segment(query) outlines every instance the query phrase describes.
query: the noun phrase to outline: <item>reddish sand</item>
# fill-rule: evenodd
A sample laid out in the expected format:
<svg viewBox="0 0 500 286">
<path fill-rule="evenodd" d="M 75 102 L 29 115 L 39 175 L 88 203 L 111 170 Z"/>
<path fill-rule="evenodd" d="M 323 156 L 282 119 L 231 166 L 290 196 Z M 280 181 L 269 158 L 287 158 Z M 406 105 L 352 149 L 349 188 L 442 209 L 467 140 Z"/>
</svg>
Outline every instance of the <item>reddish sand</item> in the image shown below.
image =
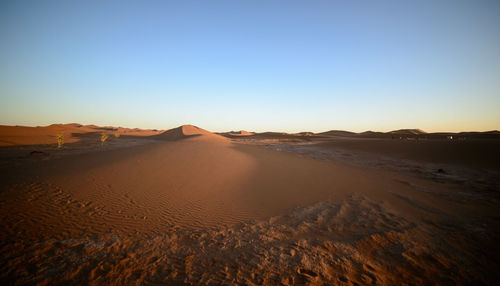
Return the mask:
<svg viewBox="0 0 500 286">
<path fill-rule="evenodd" d="M 57 145 L 57 134 L 63 134 L 65 144 L 78 142 L 86 135 L 94 134 L 96 138 L 102 133 L 106 133 L 112 136 L 114 134 L 134 136 L 149 136 L 161 133 L 161 131 L 136 129 L 107 127 L 100 127 L 93 125 L 82 125 L 74 123 L 75 124 L 54 124 L 49 126 L 41 127 L 9 126 L 0 125 L 0 146 L 36 145 L 44 144 Z"/>
<path fill-rule="evenodd" d="M 247 284 L 251 285 L 302 284 L 378 284 L 382 285 L 421 284 L 494 284 L 499 260 L 498 173 L 489 165 L 463 161 L 460 168 L 481 166 L 489 169 L 488 186 L 464 177 L 468 184 L 458 184 L 455 177 L 469 175 L 450 168 L 443 171 L 425 169 L 417 159 L 431 160 L 424 149 L 412 149 L 413 155 L 400 155 L 388 139 L 387 148 L 369 143 L 337 143 L 324 139 L 310 139 L 313 135 L 293 135 L 303 143 L 291 143 L 286 134 L 273 133 L 233 140 L 187 124 L 164 132 L 134 130 L 134 136 L 120 136 L 98 144 L 99 127 L 65 126 L 44 128 L 2 127 L 0 137 L 11 145 L 2 151 L 0 198 L 1 246 L 0 282 L 15 284 L 173 284 Z M 81 139 L 62 148 L 36 145 L 49 140 L 54 145 L 54 131 L 72 134 L 70 138 Z M 392 157 L 391 161 L 372 164 L 374 153 Z M 429 176 L 406 171 L 419 165 Z M 347 149 L 351 154 L 338 159 Z M 372 158 L 357 152 L 371 152 Z"/>
</svg>

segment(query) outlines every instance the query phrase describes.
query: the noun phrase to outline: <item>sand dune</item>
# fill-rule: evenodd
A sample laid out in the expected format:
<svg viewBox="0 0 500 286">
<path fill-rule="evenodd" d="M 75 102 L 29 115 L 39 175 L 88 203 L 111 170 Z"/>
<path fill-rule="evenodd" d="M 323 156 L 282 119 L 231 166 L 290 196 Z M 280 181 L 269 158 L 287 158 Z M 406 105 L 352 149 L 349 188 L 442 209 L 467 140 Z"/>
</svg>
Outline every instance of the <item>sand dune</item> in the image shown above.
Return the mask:
<svg viewBox="0 0 500 286">
<path fill-rule="evenodd" d="M 208 138 L 218 140 L 225 140 L 225 138 L 219 135 L 210 132 L 201 128 L 191 125 L 182 125 L 182 126 L 168 130 L 164 132 L 152 137 L 160 140 L 178 140 L 185 139 L 189 137 L 198 136 L 202 136 L 204 140 Z"/>
<path fill-rule="evenodd" d="M 398 129 L 400 130 L 396 130 L 388 132 L 388 133 L 392 134 L 396 134 L 413 135 L 421 135 L 426 134 L 428 133 L 420 129 Z"/>
<path fill-rule="evenodd" d="M 393 156 L 393 160 L 402 160 L 385 151 L 404 141 L 385 140 L 384 146 L 372 147 L 373 140 L 355 141 L 318 139 L 314 136 L 269 133 L 230 139 L 191 125 L 182 126 L 147 136 L 120 137 L 107 147 L 93 144 L 82 152 L 53 149 L 48 156 L 12 157 L 9 153 L 31 151 L 23 146 L 5 147 L 0 166 L 0 218 L 2 225 L 0 252 L 0 282 L 62 284 L 71 282 L 105 284 L 247 284 L 251 285 L 302 284 L 362 284 L 399 285 L 406 280 L 418 285 L 433 284 L 494 284 L 498 259 L 499 219 L 495 175 L 489 165 L 481 165 L 492 172 L 487 189 L 478 181 L 457 184 L 445 179 L 435 180 L 436 169 L 427 170 L 417 160 L 411 166 L 430 175 L 423 176 L 393 168 L 407 161 L 380 161 L 383 156 Z M 346 148 L 343 144 L 361 146 L 380 156 L 371 159 L 356 155 L 356 147 Z M 348 160 L 337 160 L 337 154 L 358 160 L 361 164 L 348 164 Z M 470 145 L 459 152 L 475 152 L 479 145 Z M 87 141 L 82 140 L 72 148 L 79 151 Z M 135 145 L 122 145 L 128 140 L 143 142 Z M 425 154 L 425 149 L 414 149 L 414 154 Z M 463 167 L 474 163 L 459 160 Z M 387 169 L 380 162 L 394 166 Z"/>
<path fill-rule="evenodd" d="M 241 131 L 232 131 L 224 134 L 236 136 L 248 136 L 256 134 L 254 132 L 250 132 L 243 130 L 239 130 Z"/>
<path fill-rule="evenodd" d="M 77 140 L 70 135 L 73 133 L 84 133 L 91 132 L 92 129 L 90 128 L 75 124 L 62 125 L 58 124 L 54 124 L 46 127 L 34 127 L 12 126 L 0 126 L 0 146 L 24 145 L 45 144 L 55 144 L 57 141 L 56 137 L 58 133 L 63 133 L 68 143 L 76 142 Z"/>
<path fill-rule="evenodd" d="M 318 135 L 331 136 L 343 136 L 345 137 L 357 135 L 356 133 L 347 131 L 339 130 L 329 130 L 331 131 L 321 132 L 323 133 L 318 133 Z"/>
<path fill-rule="evenodd" d="M 97 224 L 113 226 L 125 223 L 131 223 L 121 229 L 134 233 L 140 228 L 147 232 L 160 232 L 169 227 L 209 227 L 240 222 L 250 219 L 260 219 L 280 213 L 296 206 L 331 198 L 342 198 L 354 191 L 367 193 L 371 196 L 383 196 L 379 189 L 387 184 L 389 188 L 406 188 L 390 178 L 381 176 L 376 184 L 370 184 L 359 180 L 359 176 L 374 177 L 354 168 L 342 168 L 323 162 L 244 145 L 236 145 L 206 133 L 201 136 L 188 137 L 184 139 L 123 149 L 64 157 L 54 161 L 41 161 L 39 166 L 31 172 L 39 175 L 42 182 L 49 182 L 84 205 L 92 201 L 92 210 L 102 214 L 102 221 L 97 220 L 98 216 L 94 215 L 88 222 L 78 221 L 73 224 L 82 226 L 89 223 L 92 228 Z M 148 221 L 140 221 L 141 227 L 137 226 L 137 219 L 146 216 Z M 43 222 L 36 222 L 37 225 L 45 227 Z M 79 220 L 78 213 L 73 219 Z M 41 210 L 48 211 L 44 205 Z M 191 132 L 200 132 L 193 128 Z M 67 197 L 61 197 L 63 203 Z"/>
<path fill-rule="evenodd" d="M 468 139 L 500 139 L 500 132 L 496 130 L 483 132 L 438 132 L 428 133 L 420 129 L 401 129 L 387 132 L 367 131 L 358 133 L 340 130 L 334 130 L 318 133 L 315 135 L 322 136 L 347 137 L 358 138 L 376 138 L 380 139 L 384 138 L 399 139 L 446 139 L 450 136 L 463 140 Z"/>
<path fill-rule="evenodd" d="M 53 124 L 48 126 L 40 127 L 8 126 L 0 125 L 0 146 L 36 145 L 45 144 L 57 144 L 57 134 L 63 134 L 65 143 L 72 143 L 79 142 L 84 134 L 99 133 L 122 134 L 138 136 L 151 136 L 159 133 L 159 131 L 153 130 L 148 130 L 108 127 L 100 127 L 93 125 L 83 125 L 75 123 L 70 124 Z"/>
</svg>

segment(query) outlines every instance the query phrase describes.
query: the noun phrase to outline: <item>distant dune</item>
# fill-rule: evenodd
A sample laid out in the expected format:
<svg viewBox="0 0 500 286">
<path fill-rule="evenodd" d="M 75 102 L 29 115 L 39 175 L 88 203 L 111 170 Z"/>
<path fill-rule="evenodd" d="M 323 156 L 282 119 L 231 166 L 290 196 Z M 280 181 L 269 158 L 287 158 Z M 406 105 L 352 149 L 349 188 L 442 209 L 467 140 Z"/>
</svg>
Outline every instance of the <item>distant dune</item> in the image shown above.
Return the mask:
<svg viewBox="0 0 500 286">
<path fill-rule="evenodd" d="M 318 135 L 331 136 L 352 136 L 357 135 L 356 133 L 348 131 L 336 130 L 333 130 L 329 131 L 318 133 Z"/>
<path fill-rule="evenodd" d="M 65 143 L 74 143 L 80 141 L 83 135 L 93 133 L 102 133 L 115 134 L 134 136 L 147 136 L 156 135 L 162 131 L 147 129 L 134 129 L 118 127 L 101 127 L 93 125 L 83 125 L 75 123 L 69 124 L 54 124 L 47 126 L 40 127 L 14 126 L 10 126 L 0 125 L 0 146 L 30 145 L 49 144 L 56 144 L 58 134 L 63 133 Z"/>
<path fill-rule="evenodd" d="M 83 138 L 87 138 L 93 134 L 97 134 L 93 137 L 97 137 L 100 133 L 115 134 L 129 136 L 150 137 L 151 139 L 170 140 L 177 140 L 195 136 L 199 136 L 203 135 L 205 139 L 211 138 L 216 139 L 248 137 L 258 139 L 268 139 L 295 140 L 299 139 L 310 140 L 322 137 L 381 138 L 404 139 L 409 138 L 432 139 L 445 139 L 451 136 L 457 139 L 479 139 L 500 138 L 500 131 L 495 130 L 484 132 L 442 132 L 428 133 L 420 129 L 402 129 L 386 132 L 367 131 L 359 133 L 341 130 L 333 130 L 317 133 L 306 131 L 294 134 L 279 132 L 266 132 L 256 133 L 243 130 L 226 132 L 216 134 L 192 125 L 185 125 L 164 131 L 163 130 L 149 129 L 129 128 L 108 126 L 84 125 L 76 123 L 68 124 L 54 124 L 47 126 L 27 127 L 29 126 L 12 126 L 0 125 L 0 146 L 33 145 L 56 144 L 58 134 L 62 132 L 65 144 L 79 142 Z"/>
<path fill-rule="evenodd" d="M 398 129 L 400 130 L 396 130 L 388 132 L 388 133 L 393 134 L 397 134 L 414 135 L 419 135 L 426 134 L 426 132 L 422 130 L 418 129 Z"/>
<path fill-rule="evenodd" d="M 239 130 L 241 131 L 233 131 L 221 133 L 221 135 L 226 136 L 248 136 L 255 135 L 255 133 L 254 132 L 250 132 L 243 130 Z"/>
<path fill-rule="evenodd" d="M 305 131 L 307 132 L 302 132 L 296 133 L 296 135 L 305 136 L 313 136 L 316 134 L 312 132 L 309 132 Z"/>
<path fill-rule="evenodd" d="M 368 131 L 357 133 L 348 131 L 338 130 L 334 130 L 318 133 L 315 135 L 326 136 L 347 137 L 370 138 L 398 138 L 400 137 L 405 138 L 415 138 L 438 139 L 445 139 L 449 136 L 452 136 L 464 138 L 500 138 L 500 132 L 495 130 L 494 131 L 478 132 L 440 132 L 428 133 L 420 129 L 400 129 L 396 130 L 387 132 Z"/>
</svg>

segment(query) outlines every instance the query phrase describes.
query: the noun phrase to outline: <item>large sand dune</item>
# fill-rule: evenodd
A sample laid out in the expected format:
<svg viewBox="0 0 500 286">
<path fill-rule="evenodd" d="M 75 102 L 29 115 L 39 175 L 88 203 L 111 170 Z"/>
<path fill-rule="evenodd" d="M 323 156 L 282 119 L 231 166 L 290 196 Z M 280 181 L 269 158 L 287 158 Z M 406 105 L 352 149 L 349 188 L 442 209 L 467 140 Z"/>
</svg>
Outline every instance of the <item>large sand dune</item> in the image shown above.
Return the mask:
<svg viewBox="0 0 500 286">
<path fill-rule="evenodd" d="M 152 137 L 159 140 L 178 140 L 185 139 L 190 137 L 201 136 L 205 139 L 221 140 L 225 140 L 225 137 L 215 134 L 201 128 L 191 125 L 182 125 L 182 126 L 168 130 L 157 135 Z"/>
<path fill-rule="evenodd" d="M 0 278 L 4 283 L 52 283 L 145 284 L 199 283 L 264 285 L 289 284 L 367 284 L 398 285 L 410 281 L 414 284 L 448 284 L 493 283 L 498 262 L 498 191 L 469 187 L 480 183 L 457 184 L 447 180 L 434 180 L 389 168 L 368 168 L 362 164 L 347 164 L 328 155 L 336 147 L 329 141 L 303 152 L 290 142 L 264 147 L 257 140 L 268 146 L 274 132 L 248 142 L 247 136 L 232 140 L 191 125 L 185 125 L 163 132 L 157 132 L 148 137 L 115 138 L 112 144 L 81 149 L 82 141 L 63 150 L 52 147 L 41 157 L 30 156 L 28 147 L 3 147 L 10 152 L 25 152 L 25 157 L 3 156 L 1 165 L 0 216 L 2 224 Z M 137 140 L 142 144 L 128 145 L 119 140 Z M 290 137 L 276 133 L 277 141 Z M 492 178 L 489 186 L 498 186 Z"/>
</svg>

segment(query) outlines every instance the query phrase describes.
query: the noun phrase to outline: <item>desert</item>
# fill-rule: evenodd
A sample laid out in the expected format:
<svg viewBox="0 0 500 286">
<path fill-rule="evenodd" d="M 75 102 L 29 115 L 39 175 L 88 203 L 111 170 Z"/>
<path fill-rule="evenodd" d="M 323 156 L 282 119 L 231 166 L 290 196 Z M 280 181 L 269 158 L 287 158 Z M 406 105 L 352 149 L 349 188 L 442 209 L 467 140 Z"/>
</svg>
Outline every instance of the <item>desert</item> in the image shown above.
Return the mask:
<svg viewBox="0 0 500 286">
<path fill-rule="evenodd" d="M 404 281 L 409 284 L 494 284 L 497 278 L 499 229 L 498 192 L 500 181 L 497 152 L 500 142 L 497 132 L 471 134 L 457 141 L 425 133 L 394 139 L 390 135 L 366 136 L 356 133 L 290 134 L 278 132 L 257 133 L 247 132 L 216 134 L 192 125 L 185 125 L 168 130 L 137 130 L 121 128 L 61 124 L 42 127 L 24 127 L 2 126 L 0 216 L 2 224 L 1 273 L 2 284 L 61 284 L 70 283 L 93 284 L 206 284 L 291 285 L 371 284 L 398 285 Z M 66 134 L 64 146 L 57 148 L 57 133 Z M 103 143 L 99 138 L 106 133 L 110 135 Z"/>
<path fill-rule="evenodd" d="M 382 285 L 499 285 L 500 273 L 500 0 L 347 1 L 252 0 L 172 1 L 150 0 L 25 1 L 1 0 L 0 9 L 0 285 L 267 285 Z"/>
</svg>

